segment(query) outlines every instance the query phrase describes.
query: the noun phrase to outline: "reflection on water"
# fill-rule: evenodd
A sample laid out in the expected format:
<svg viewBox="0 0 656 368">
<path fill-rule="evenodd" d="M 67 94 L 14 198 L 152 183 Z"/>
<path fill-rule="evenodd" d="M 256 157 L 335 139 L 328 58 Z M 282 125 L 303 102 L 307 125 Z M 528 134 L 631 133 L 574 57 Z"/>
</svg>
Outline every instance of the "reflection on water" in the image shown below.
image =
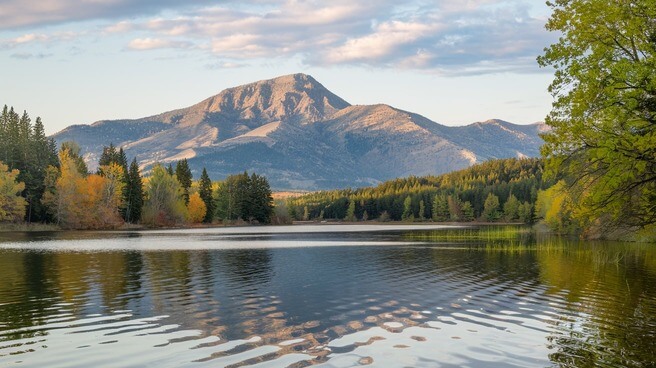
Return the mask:
<svg viewBox="0 0 656 368">
<path fill-rule="evenodd" d="M 89 366 L 242 366 L 301 367 L 311 365 L 346 367 L 365 365 L 399 367 L 470 366 L 653 366 L 656 362 L 656 251 L 649 246 L 570 242 L 560 239 L 531 239 L 527 242 L 450 240 L 425 235 L 427 231 L 404 227 L 325 227 L 319 226 L 119 233 L 66 233 L 5 235 L 0 247 L 0 366 L 52 367 Z"/>
</svg>

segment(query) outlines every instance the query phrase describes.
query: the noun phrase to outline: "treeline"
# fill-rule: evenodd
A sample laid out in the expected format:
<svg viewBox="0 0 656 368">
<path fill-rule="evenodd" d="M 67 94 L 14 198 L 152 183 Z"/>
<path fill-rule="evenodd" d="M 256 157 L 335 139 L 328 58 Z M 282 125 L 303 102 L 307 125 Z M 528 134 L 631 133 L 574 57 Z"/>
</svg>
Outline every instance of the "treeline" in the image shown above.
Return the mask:
<svg viewBox="0 0 656 368">
<path fill-rule="evenodd" d="M 543 181 L 543 162 L 538 159 L 505 159 L 489 161 L 463 170 L 438 176 L 412 177 L 387 181 L 376 187 L 317 192 L 291 199 L 287 203 L 291 217 L 296 220 L 335 219 L 351 221 L 375 219 L 382 221 L 475 221 L 507 221 L 531 223 L 535 220 L 538 193 L 552 184 Z"/>
<path fill-rule="evenodd" d="M 44 223 L 51 222 L 68 229 L 96 229 L 117 228 L 127 223 L 154 226 L 175 226 L 190 223 L 201 223 L 244 221 L 251 223 L 269 223 L 273 214 L 273 198 L 266 177 L 246 173 L 230 176 L 224 182 L 212 182 L 204 168 L 198 181 L 194 181 L 187 159 L 179 160 L 174 168 L 171 163 L 167 167 L 157 164 L 152 168 L 150 176 L 143 178 L 135 157 L 130 164 L 122 148 L 117 148 L 111 144 L 103 149 L 97 172 L 90 173 L 80 153 L 79 146 L 73 142 L 64 142 L 58 152 L 54 140 L 46 138 L 41 120 L 37 118 L 33 125 L 26 112 L 20 118 L 13 109 L 4 107 L 0 123 L 0 142 L 2 142 L 0 162 L 0 222 L 38 221 Z"/>
<path fill-rule="evenodd" d="M 45 222 L 53 220 L 41 202 L 45 189 L 44 184 L 48 166 L 58 167 L 57 149 L 55 141 L 47 138 L 42 121 L 38 116 L 33 123 L 27 112 L 23 112 L 21 115 L 5 105 L 0 116 L 0 160 L 4 165 L 0 170 L 0 175 L 4 175 L 0 194 L 0 220 L 19 217 L 29 222 Z M 17 216 L 16 208 L 8 203 L 16 203 L 14 191 L 20 192 L 20 196 L 25 202 L 25 213 Z M 6 175 L 15 169 L 14 186 L 23 182 L 23 186 L 10 188 L 9 179 Z"/>
</svg>

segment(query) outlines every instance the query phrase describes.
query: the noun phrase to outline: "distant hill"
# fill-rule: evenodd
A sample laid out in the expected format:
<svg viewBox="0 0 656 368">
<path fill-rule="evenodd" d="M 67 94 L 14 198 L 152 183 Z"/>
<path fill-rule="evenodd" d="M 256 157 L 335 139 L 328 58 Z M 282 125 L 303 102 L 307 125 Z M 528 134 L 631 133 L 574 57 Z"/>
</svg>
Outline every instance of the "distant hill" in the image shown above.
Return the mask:
<svg viewBox="0 0 656 368">
<path fill-rule="evenodd" d="M 125 149 L 128 157 L 136 157 L 144 170 L 157 162 L 168 163 L 187 157 L 196 178 L 204 166 L 213 179 L 221 179 L 230 174 L 249 170 L 267 176 L 273 188 L 314 190 L 369 185 L 397 177 L 412 175 L 433 175 L 468 167 L 475 163 L 497 158 L 538 156 L 542 141 L 538 134 L 546 127 L 542 124 L 518 125 L 499 120 L 491 120 L 460 127 L 443 126 L 420 115 L 383 105 L 352 105 L 328 90 L 309 75 L 294 74 L 228 89 L 193 106 L 135 120 L 106 120 L 87 125 L 71 126 L 52 136 L 60 143 L 71 139 L 79 144 L 90 167 L 94 168 L 103 146 L 112 143 Z"/>
</svg>

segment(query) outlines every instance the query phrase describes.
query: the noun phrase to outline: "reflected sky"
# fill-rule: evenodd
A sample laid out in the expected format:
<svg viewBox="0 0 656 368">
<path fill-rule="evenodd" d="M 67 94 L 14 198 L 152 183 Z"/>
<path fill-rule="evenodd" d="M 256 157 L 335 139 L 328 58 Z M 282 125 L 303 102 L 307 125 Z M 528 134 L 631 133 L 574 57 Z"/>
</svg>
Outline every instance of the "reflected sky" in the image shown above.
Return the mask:
<svg viewBox="0 0 656 368">
<path fill-rule="evenodd" d="M 415 228 L 376 226 L 372 228 L 340 226 L 340 232 L 326 231 L 318 230 L 311 227 L 279 227 L 268 233 L 265 228 L 209 229 L 144 232 L 18 235 L 0 246 L 0 366 L 113 366 L 118 358 L 123 366 L 312 366 L 340 367 L 366 365 L 379 366 L 577 366 L 593 364 L 617 366 L 650 366 L 654 361 L 656 321 L 656 253 L 652 248 L 621 244 L 585 244 L 557 239 L 534 239 L 528 244 L 486 247 L 479 244 L 408 241 Z"/>
</svg>

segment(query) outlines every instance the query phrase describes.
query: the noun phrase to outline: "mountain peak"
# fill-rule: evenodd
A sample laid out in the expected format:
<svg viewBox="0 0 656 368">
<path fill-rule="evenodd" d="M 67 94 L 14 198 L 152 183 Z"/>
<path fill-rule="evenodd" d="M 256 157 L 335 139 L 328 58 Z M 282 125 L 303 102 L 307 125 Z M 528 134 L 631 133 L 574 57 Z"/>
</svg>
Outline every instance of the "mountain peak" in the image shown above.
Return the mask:
<svg viewBox="0 0 656 368">
<path fill-rule="evenodd" d="M 209 113 L 227 113 L 244 120 L 259 119 L 263 124 L 275 121 L 314 122 L 325 118 L 346 107 L 350 106 L 350 104 L 331 92 L 313 78 L 307 74 L 297 73 L 252 83 L 227 89 L 199 104 L 202 109 Z"/>
<path fill-rule="evenodd" d="M 192 106 L 134 120 L 103 121 L 96 124 L 71 127 L 53 136 L 57 141 L 76 140 L 80 145 L 85 158 L 92 166 L 100 155 L 102 146 L 111 143 L 122 147 L 130 157 L 136 156 L 142 168 L 146 169 L 156 162 L 165 163 L 187 158 L 195 174 L 203 167 L 217 180 L 229 174 L 246 170 L 266 175 L 274 187 L 281 189 L 321 189 L 367 185 L 399 176 L 437 174 L 469 166 L 474 162 L 497 157 L 536 156 L 539 152 L 540 140 L 536 126 L 519 126 L 499 120 L 492 120 L 463 127 L 444 127 L 422 116 L 387 105 L 351 105 L 331 92 L 310 75 L 296 73 L 229 88 Z"/>
</svg>

